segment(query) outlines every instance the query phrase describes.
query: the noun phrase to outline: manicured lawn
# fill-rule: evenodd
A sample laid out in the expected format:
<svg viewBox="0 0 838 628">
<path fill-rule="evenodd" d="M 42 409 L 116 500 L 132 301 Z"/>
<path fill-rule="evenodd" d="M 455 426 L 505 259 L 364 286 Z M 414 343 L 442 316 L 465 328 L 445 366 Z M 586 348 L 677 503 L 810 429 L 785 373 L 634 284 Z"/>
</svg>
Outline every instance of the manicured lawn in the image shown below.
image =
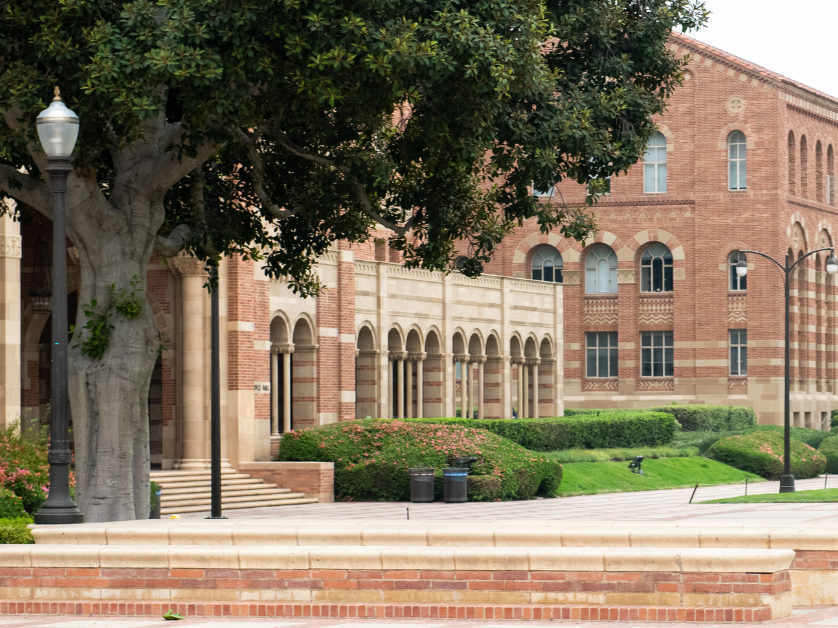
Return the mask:
<svg viewBox="0 0 838 628">
<path fill-rule="evenodd" d="M 791 493 L 774 493 L 744 496 L 715 500 L 700 502 L 710 504 L 733 503 L 808 503 L 831 502 L 838 502 L 838 488 L 826 489 L 802 491 Z"/>
<path fill-rule="evenodd" d="M 760 477 L 708 459 L 697 457 L 664 458 L 653 460 L 644 460 L 642 466 L 645 476 L 637 475 L 628 470 L 626 462 L 588 462 L 563 464 L 564 474 L 558 493 L 562 497 L 576 495 L 625 492 L 691 487 L 697 483 L 703 486 L 730 484 L 744 482 L 746 476 L 751 483 L 765 481 Z"/>
</svg>

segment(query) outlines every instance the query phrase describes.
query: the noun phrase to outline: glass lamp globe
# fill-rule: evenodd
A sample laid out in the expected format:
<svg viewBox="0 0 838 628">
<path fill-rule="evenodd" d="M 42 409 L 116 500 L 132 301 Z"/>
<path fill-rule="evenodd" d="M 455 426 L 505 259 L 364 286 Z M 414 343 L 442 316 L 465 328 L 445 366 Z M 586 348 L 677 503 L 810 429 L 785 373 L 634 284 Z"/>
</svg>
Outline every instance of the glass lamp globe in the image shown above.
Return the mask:
<svg viewBox="0 0 838 628">
<path fill-rule="evenodd" d="M 746 276 L 748 268 L 747 262 L 744 256 L 740 256 L 740 258 L 736 265 L 736 272 L 739 277 L 743 277 Z"/>
<path fill-rule="evenodd" d="M 47 156 L 54 158 L 69 158 L 75 146 L 79 130 L 79 117 L 66 106 L 60 96 L 59 88 L 55 87 L 55 97 L 48 108 L 41 112 L 36 119 L 37 130 L 41 144 Z"/>
<path fill-rule="evenodd" d="M 832 251 L 826 261 L 826 269 L 829 274 L 835 274 L 838 270 L 838 258 L 837 260 L 833 252 Z"/>
</svg>

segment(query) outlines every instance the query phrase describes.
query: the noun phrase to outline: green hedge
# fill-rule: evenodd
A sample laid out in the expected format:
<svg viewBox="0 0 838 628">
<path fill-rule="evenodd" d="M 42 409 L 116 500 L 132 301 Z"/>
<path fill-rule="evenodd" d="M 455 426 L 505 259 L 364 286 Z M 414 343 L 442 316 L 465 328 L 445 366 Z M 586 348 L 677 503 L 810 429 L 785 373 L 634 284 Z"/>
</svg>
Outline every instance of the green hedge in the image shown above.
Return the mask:
<svg viewBox="0 0 838 628">
<path fill-rule="evenodd" d="M 754 473 L 769 480 L 778 480 L 783 471 L 783 454 L 784 450 L 783 437 L 779 432 L 767 430 L 760 430 L 747 434 L 724 438 L 715 443 L 707 452 L 708 457 L 742 470 Z M 826 458 L 811 446 L 796 440 L 791 440 L 791 472 L 798 479 L 814 478 L 823 471 L 826 465 Z"/>
<path fill-rule="evenodd" d="M 583 414 L 567 417 L 537 419 L 493 420 L 439 418 L 417 419 L 404 419 L 405 421 L 429 424 L 458 425 L 487 430 L 508 439 L 532 451 L 548 452 L 569 449 L 605 449 L 635 447 L 652 447 L 668 445 L 679 427 L 672 414 L 645 410 L 602 410 L 595 414 Z"/>
<path fill-rule="evenodd" d="M 824 440 L 833 435 L 830 432 L 817 430 L 809 428 L 795 427 L 790 427 L 790 435 L 792 439 L 799 441 L 817 449 Z M 776 432 L 782 435 L 784 434 L 784 426 L 780 425 L 761 425 L 755 429 L 759 431 L 769 431 Z"/>
<path fill-rule="evenodd" d="M 667 412 L 673 415 L 680 424 L 683 431 L 729 431 L 745 429 L 757 426 L 756 416 L 752 407 L 742 406 L 710 405 L 669 405 L 650 409 L 656 411 Z"/>
<path fill-rule="evenodd" d="M 27 526 L 34 522 L 29 517 L 18 517 L 16 518 L 0 518 L 0 544 L 34 544 L 34 539 L 30 531 Z"/>
<path fill-rule="evenodd" d="M 554 497 L 561 481 L 562 467 L 558 462 L 541 457 L 508 440 L 482 429 L 474 429 L 449 419 L 447 424 L 414 421 L 363 419 L 290 432 L 281 438 L 278 461 L 325 461 L 335 463 L 335 492 L 337 498 L 345 500 L 364 500 L 405 501 L 409 499 L 409 467 L 431 467 L 437 469 L 436 493 L 442 497 L 441 469 L 459 457 L 477 457 L 468 486 L 469 500 L 476 501 L 530 499 L 536 496 Z"/>
<path fill-rule="evenodd" d="M 832 474 L 838 474 L 838 436 L 832 435 L 828 438 L 824 439 L 818 448 L 819 452 L 826 457 L 826 463 L 825 472 Z"/>
<path fill-rule="evenodd" d="M 684 457 L 693 457 L 699 455 L 699 450 L 695 447 L 686 447 L 682 448 L 664 447 L 651 448 L 647 447 L 602 449 L 588 450 L 574 449 L 543 453 L 545 456 L 562 463 L 621 461 L 629 461 L 638 456 L 643 456 L 645 460 L 665 458 Z"/>
</svg>

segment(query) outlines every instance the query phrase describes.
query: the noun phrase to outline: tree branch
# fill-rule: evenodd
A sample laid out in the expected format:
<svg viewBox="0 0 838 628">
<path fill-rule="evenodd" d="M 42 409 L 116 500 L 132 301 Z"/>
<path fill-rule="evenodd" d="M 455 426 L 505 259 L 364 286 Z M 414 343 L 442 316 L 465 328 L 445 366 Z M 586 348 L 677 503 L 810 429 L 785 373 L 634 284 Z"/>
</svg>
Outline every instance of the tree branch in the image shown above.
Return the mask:
<svg viewBox="0 0 838 628">
<path fill-rule="evenodd" d="M 183 245 L 192 235 L 192 228 L 185 224 L 176 226 L 167 239 L 159 235 L 155 237 L 154 246 L 154 253 L 159 257 L 163 258 L 174 257 L 181 249 Z"/>
<path fill-rule="evenodd" d="M 48 217 L 52 217 L 52 195 L 46 184 L 27 174 L 21 173 L 10 166 L 0 163 L 0 190 L 16 200 L 26 204 Z M 11 181 L 15 181 L 21 185 L 16 187 Z"/>
<path fill-rule="evenodd" d="M 334 160 L 299 146 L 292 142 L 285 133 L 279 132 L 277 136 L 279 143 L 296 156 L 331 167 L 347 175 L 355 187 L 364 212 L 374 220 L 386 228 L 391 230 L 401 236 L 406 235 L 412 223 L 412 219 L 407 221 L 404 226 L 400 226 L 382 216 L 375 208 L 368 196 L 364 187 L 345 165 L 337 166 Z"/>
<path fill-rule="evenodd" d="M 265 168 L 264 162 L 258 152 L 257 145 L 259 134 L 252 138 L 248 137 L 241 129 L 237 128 L 236 131 L 238 136 L 247 147 L 249 159 L 252 167 L 251 177 L 253 184 L 254 190 L 261 204 L 270 214 L 279 219 L 289 218 L 297 213 L 297 211 L 283 209 L 272 202 L 262 183 L 264 179 Z"/>
</svg>

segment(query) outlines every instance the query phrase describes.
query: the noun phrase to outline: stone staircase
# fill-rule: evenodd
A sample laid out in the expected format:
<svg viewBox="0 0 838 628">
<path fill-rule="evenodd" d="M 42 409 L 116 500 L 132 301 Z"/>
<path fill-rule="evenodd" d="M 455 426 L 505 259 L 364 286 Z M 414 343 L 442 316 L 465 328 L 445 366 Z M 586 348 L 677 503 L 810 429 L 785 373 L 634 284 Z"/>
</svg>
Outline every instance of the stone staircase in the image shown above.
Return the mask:
<svg viewBox="0 0 838 628">
<path fill-rule="evenodd" d="M 151 480 L 159 484 L 161 488 L 161 516 L 184 513 L 209 511 L 211 502 L 211 475 L 209 470 L 185 470 L 181 471 L 151 471 Z M 222 469 L 222 502 L 224 510 L 316 503 L 317 498 L 306 498 L 304 494 L 270 484 L 231 469 Z"/>
</svg>

